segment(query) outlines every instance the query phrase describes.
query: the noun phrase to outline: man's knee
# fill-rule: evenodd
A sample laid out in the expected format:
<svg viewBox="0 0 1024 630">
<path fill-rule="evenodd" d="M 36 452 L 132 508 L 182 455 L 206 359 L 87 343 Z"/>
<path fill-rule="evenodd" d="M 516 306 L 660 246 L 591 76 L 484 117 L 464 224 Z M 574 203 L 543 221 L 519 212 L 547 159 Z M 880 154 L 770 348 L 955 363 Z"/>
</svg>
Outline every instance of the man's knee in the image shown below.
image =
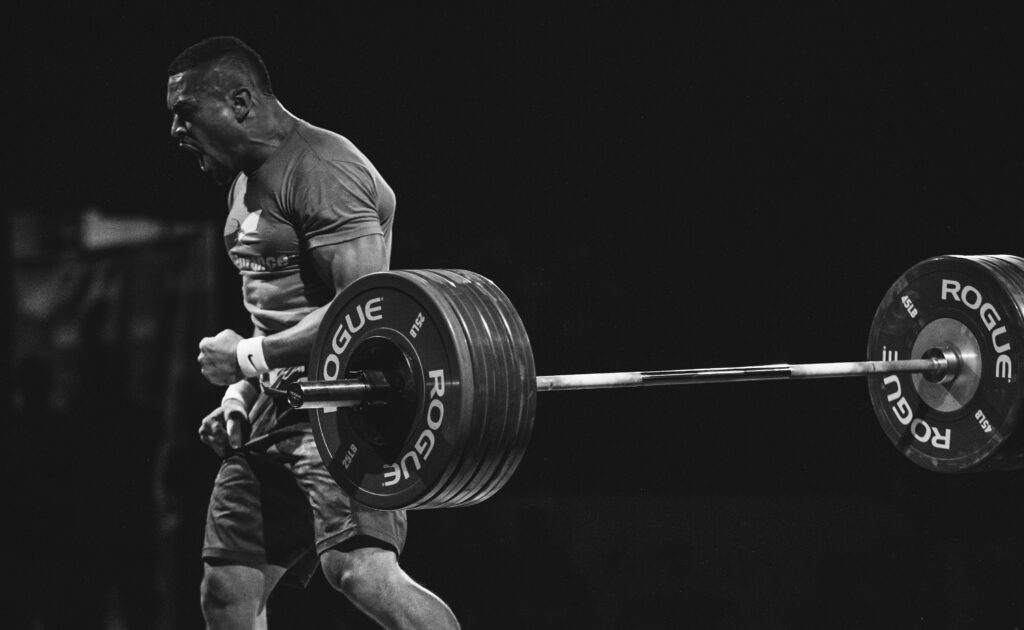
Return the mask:
<svg viewBox="0 0 1024 630">
<path fill-rule="evenodd" d="M 263 595 L 263 583 L 262 574 L 259 570 L 248 567 L 207 563 L 204 567 L 204 573 L 200 586 L 201 606 L 206 613 L 247 606 L 258 607 Z"/>
<path fill-rule="evenodd" d="M 359 608 L 385 628 L 458 628 L 459 624 L 454 615 L 444 602 L 415 582 L 402 570 L 398 563 L 397 554 L 394 550 L 377 547 L 331 549 L 320 556 L 326 578 L 332 586 L 343 593 Z"/>
<path fill-rule="evenodd" d="M 329 584 L 350 598 L 358 600 L 370 594 L 380 594 L 386 591 L 389 585 L 393 585 L 400 579 L 402 574 L 394 551 L 377 547 L 365 547 L 356 549 L 344 550 L 332 549 L 321 555 L 321 564 L 326 578 Z"/>
</svg>

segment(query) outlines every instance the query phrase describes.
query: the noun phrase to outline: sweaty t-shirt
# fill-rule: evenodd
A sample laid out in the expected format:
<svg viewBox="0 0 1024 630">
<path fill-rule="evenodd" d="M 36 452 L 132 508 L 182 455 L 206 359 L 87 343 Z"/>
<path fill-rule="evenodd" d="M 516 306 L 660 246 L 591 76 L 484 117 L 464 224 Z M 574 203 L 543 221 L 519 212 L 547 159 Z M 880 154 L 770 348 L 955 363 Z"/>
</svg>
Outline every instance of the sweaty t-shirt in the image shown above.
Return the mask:
<svg viewBox="0 0 1024 630">
<path fill-rule="evenodd" d="M 229 193 L 229 211 L 224 230 L 225 243 L 229 256 L 241 275 L 243 299 L 258 335 L 270 334 L 295 325 L 308 313 L 334 298 L 334 288 L 319 277 L 313 266 L 309 251 L 315 248 L 349 241 L 366 235 L 379 234 L 385 239 L 387 260 L 390 259 L 392 226 L 396 200 L 392 190 L 369 160 L 349 140 L 338 134 L 298 121 L 294 129 L 271 156 L 254 173 L 237 175 Z"/>
</svg>

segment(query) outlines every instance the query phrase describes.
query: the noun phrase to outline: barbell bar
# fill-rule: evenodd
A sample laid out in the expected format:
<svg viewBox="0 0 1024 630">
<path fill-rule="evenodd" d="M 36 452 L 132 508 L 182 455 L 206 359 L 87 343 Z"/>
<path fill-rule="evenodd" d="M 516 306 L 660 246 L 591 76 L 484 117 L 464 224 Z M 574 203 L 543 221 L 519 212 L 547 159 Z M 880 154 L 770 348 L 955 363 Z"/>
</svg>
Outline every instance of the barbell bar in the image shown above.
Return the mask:
<svg viewBox="0 0 1024 630">
<path fill-rule="evenodd" d="M 869 334 L 867 361 L 536 376 L 529 340 L 521 320 L 505 294 L 489 279 L 467 270 L 400 270 L 371 274 L 356 281 L 337 297 L 325 314 L 307 369 L 309 381 L 293 383 L 286 394 L 292 407 L 310 409 L 317 446 L 331 474 L 354 499 L 376 509 L 432 508 L 471 505 L 491 497 L 508 481 L 522 457 L 532 429 L 536 392 L 763 380 L 867 377 L 873 412 L 894 445 L 914 463 L 933 471 L 950 472 L 1013 468 L 1024 465 L 1024 431 L 1016 431 L 1024 392 L 1020 375 L 1024 365 L 1024 259 L 1011 256 L 938 256 L 914 265 L 891 286 L 876 311 Z"/>
<path fill-rule="evenodd" d="M 727 382 L 856 377 L 875 374 L 920 373 L 933 380 L 954 379 L 960 363 L 956 350 L 935 348 L 935 355 L 928 358 L 891 361 L 868 361 L 797 364 L 776 364 L 734 367 L 700 368 L 667 370 L 553 375 L 536 377 L 537 392 L 620 388 L 669 385 L 705 384 Z M 337 381 L 295 382 L 287 388 L 289 405 L 296 409 L 324 409 L 372 404 L 374 400 L 387 400 L 392 388 L 385 375 L 377 371 L 370 371 Z M 384 384 L 375 386 L 367 382 L 372 374 L 384 380 Z"/>
</svg>

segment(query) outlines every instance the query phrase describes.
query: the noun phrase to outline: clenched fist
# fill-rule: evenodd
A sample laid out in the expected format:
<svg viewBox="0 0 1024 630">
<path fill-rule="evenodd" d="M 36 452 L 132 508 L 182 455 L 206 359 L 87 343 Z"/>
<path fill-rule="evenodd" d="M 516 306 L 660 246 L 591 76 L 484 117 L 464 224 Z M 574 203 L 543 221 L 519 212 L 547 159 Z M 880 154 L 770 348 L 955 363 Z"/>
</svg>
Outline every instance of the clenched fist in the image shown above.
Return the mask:
<svg viewBox="0 0 1024 630">
<path fill-rule="evenodd" d="M 243 339 L 239 334 L 232 330 L 227 329 L 222 331 L 213 337 L 204 337 L 199 344 L 199 353 L 197 360 L 201 367 L 201 372 L 205 378 L 215 385 L 228 385 L 243 378 L 243 374 L 238 364 L 236 352 L 239 341 Z"/>
<path fill-rule="evenodd" d="M 248 429 L 247 413 L 240 402 L 229 400 L 202 419 L 199 431 L 199 436 L 202 442 L 206 444 L 223 458 L 230 450 L 239 448 L 247 437 Z"/>
</svg>

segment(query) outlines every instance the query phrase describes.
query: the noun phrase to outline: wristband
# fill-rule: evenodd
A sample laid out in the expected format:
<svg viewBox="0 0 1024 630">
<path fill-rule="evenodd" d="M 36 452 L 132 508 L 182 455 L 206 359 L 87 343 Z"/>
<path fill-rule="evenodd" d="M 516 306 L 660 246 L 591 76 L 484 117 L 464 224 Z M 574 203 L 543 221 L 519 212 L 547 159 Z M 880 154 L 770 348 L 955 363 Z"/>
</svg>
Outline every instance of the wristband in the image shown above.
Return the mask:
<svg viewBox="0 0 1024 630">
<path fill-rule="evenodd" d="M 249 410 L 258 395 L 258 391 L 247 381 L 243 380 L 228 386 L 225 391 L 221 401 L 222 407 L 228 400 L 234 400 L 239 402 L 245 410 Z"/>
<path fill-rule="evenodd" d="M 230 400 L 235 400 L 245 406 L 245 400 L 241 393 L 236 390 L 229 388 L 225 391 L 221 401 L 222 405 Z"/>
<path fill-rule="evenodd" d="M 246 431 L 248 427 L 248 416 L 259 393 L 257 389 L 247 380 L 242 380 L 227 387 L 221 401 L 221 407 L 224 413 L 224 418 L 230 422 L 231 419 L 242 422 L 243 435 L 247 435 Z"/>
<path fill-rule="evenodd" d="M 254 377 L 270 371 L 265 359 L 263 349 L 263 337 L 254 337 L 241 340 L 237 345 L 236 354 L 238 364 L 243 374 L 247 377 Z"/>
</svg>

